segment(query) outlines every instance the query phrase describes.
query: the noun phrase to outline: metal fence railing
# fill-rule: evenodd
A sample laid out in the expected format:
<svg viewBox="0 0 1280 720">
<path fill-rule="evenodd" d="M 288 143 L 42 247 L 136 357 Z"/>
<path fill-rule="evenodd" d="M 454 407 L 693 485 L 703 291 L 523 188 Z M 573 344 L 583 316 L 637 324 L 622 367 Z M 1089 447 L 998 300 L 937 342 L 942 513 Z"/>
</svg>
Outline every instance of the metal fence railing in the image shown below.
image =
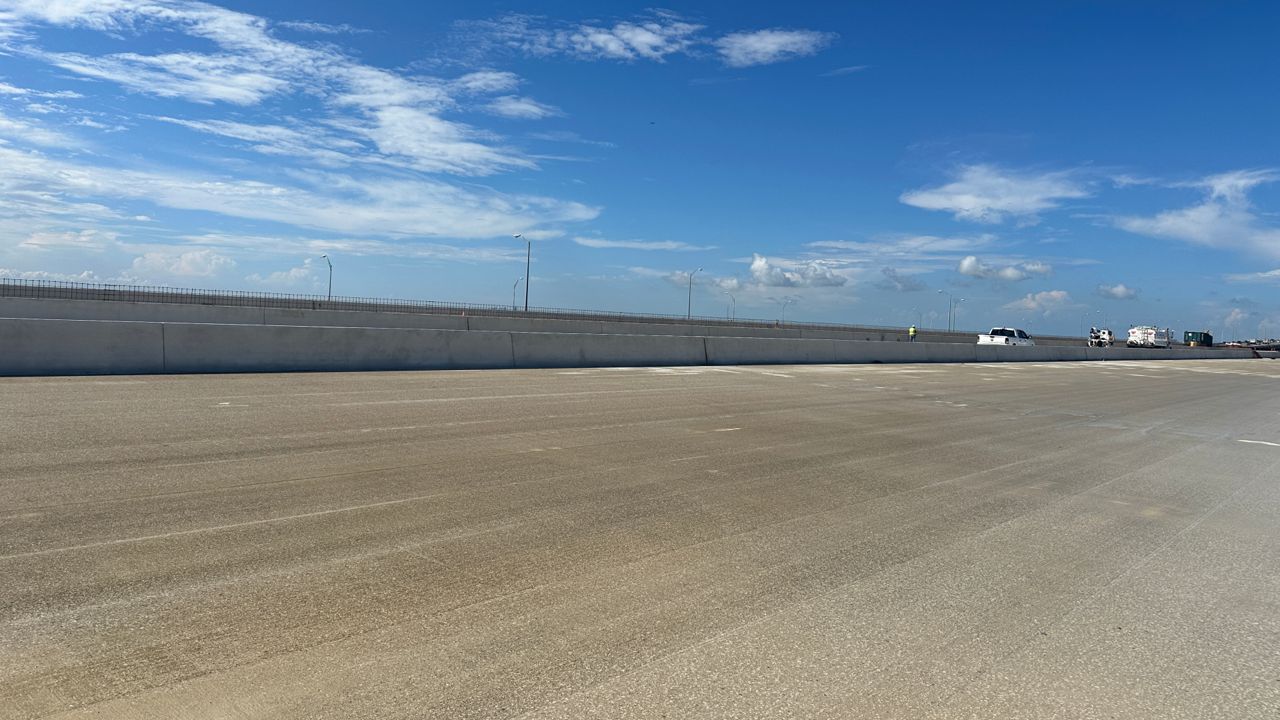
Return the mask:
<svg viewBox="0 0 1280 720">
<path fill-rule="evenodd" d="M 820 323 L 697 315 L 693 316 L 537 307 L 525 311 L 508 306 L 452 302 L 302 294 L 87 283 L 66 281 L 0 278 L 0 297 L 133 302 L 300 309 L 486 316 L 649 323 L 712 324 L 738 327 L 824 329 L 837 331 L 902 332 L 904 327 L 860 324 Z"/>
<path fill-rule="evenodd" d="M 159 303 L 298 309 L 484 316 L 621 322 L 714 325 L 735 327 L 808 329 L 855 333 L 903 333 L 905 327 L 865 324 L 822 323 L 713 316 L 695 316 L 536 307 L 532 307 L 527 311 L 504 305 L 323 295 L 163 287 L 159 286 L 104 284 L 0 277 L 0 297 Z M 975 331 L 920 328 L 932 338 L 968 339 Z M 1080 338 L 1042 335 L 1038 340 L 1079 342 Z"/>
</svg>

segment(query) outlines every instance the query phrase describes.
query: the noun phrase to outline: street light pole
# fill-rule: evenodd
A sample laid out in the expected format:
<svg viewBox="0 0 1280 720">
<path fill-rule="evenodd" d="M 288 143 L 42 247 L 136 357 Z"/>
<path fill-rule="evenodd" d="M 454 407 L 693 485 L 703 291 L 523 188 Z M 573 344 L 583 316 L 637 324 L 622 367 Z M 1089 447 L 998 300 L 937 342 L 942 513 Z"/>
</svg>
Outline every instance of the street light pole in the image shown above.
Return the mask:
<svg viewBox="0 0 1280 720">
<path fill-rule="evenodd" d="M 948 298 L 948 311 L 947 316 L 948 324 L 947 329 L 949 333 L 951 330 L 951 321 L 952 299 L 952 294 L 947 291 L 939 289 L 937 292 L 939 294 L 946 294 Z"/>
<path fill-rule="evenodd" d="M 513 285 L 513 311 L 516 311 L 518 309 L 516 292 L 518 287 L 520 283 L 523 278 L 517 277 Z"/>
<path fill-rule="evenodd" d="M 524 312 L 528 313 L 529 291 L 530 263 L 531 261 L 531 241 L 526 238 L 527 248 L 526 264 L 525 287 Z M 513 239 L 519 240 L 523 238 L 522 234 L 517 233 L 513 235 Z"/>
<path fill-rule="evenodd" d="M 328 285 L 327 298 L 330 302 L 332 298 L 332 279 L 333 269 L 331 261 L 327 254 L 323 254 L 321 257 L 326 260 L 328 267 Z"/>
<path fill-rule="evenodd" d="M 704 269 L 700 267 L 690 273 L 688 279 L 688 296 L 687 315 L 687 319 L 691 319 L 691 307 L 692 287 L 694 275 L 698 272 Z"/>
<path fill-rule="evenodd" d="M 785 298 L 782 304 L 780 321 L 785 325 L 785 312 L 787 305 L 795 302 L 795 298 Z"/>
<path fill-rule="evenodd" d="M 953 303 L 951 310 L 951 321 L 952 331 L 954 331 L 955 323 L 954 319 L 955 315 L 954 310 L 958 307 L 959 303 L 965 302 L 965 298 L 959 298 Z"/>
<path fill-rule="evenodd" d="M 731 299 L 731 305 L 730 320 L 736 319 L 736 298 L 731 292 L 727 291 L 723 291 L 722 294 L 728 295 Z"/>
</svg>

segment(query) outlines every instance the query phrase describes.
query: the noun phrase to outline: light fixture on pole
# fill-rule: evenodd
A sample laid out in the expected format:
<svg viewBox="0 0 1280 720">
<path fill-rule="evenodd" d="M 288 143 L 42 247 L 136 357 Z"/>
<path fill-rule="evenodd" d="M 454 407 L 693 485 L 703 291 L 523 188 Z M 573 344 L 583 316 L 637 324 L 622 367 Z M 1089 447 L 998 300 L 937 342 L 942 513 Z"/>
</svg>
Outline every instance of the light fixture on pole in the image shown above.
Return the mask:
<svg viewBox="0 0 1280 720">
<path fill-rule="evenodd" d="M 328 285 L 327 298 L 330 302 L 332 298 L 332 279 L 333 269 L 331 261 L 327 254 L 323 254 L 321 257 L 326 260 L 328 267 Z"/>
<path fill-rule="evenodd" d="M 530 263 L 531 261 L 531 241 L 526 239 L 527 246 L 526 265 L 525 286 L 524 311 L 528 313 L 529 291 Z M 513 235 L 513 239 L 519 240 L 523 238 L 522 234 L 518 233 Z"/>
<path fill-rule="evenodd" d="M 688 296 L 687 315 L 687 319 L 691 319 L 691 309 L 692 287 L 694 275 L 698 272 L 704 269 L 700 267 L 690 273 L 688 277 Z"/>
<path fill-rule="evenodd" d="M 784 298 L 781 304 L 781 311 L 780 322 L 785 323 L 785 315 L 786 307 L 796 301 L 796 298 L 792 297 Z"/>
<path fill-rule="evenodd" d="M 727 291 L 722 291 L 722 294 L 728 295 L 731 300 L 731 309 L 729 317 L 730 321 L 736 319 L 736 298 L 731 292 Z"/>
</svg>

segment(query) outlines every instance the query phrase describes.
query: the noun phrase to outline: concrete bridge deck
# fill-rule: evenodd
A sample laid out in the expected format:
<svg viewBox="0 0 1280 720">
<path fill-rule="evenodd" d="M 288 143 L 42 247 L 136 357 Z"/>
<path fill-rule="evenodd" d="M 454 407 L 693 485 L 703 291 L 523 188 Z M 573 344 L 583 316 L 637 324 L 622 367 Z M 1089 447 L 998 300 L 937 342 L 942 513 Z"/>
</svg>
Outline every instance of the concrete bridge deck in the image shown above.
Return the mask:
<svg viewBox="0 0 1280 720">
<path fill-rule="evenodd" d="M 1280 712 L 1280 369 L 1270 359 L 1150 362 L 731 367 L 0 379 L 0 718 L 1267 718 Z"/>
</svg>

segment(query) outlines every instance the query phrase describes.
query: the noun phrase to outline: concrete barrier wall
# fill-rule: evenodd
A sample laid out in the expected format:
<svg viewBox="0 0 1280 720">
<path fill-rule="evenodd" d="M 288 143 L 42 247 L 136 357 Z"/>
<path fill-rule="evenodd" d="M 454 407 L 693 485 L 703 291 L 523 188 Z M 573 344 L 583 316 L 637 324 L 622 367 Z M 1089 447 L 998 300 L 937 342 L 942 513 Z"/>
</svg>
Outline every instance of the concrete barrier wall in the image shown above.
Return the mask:
<svg viewBox="0 0 1280 720">
<path fill-rule="evenodd" d="M 157 323 L 88 321 L 82 320 L 4 319 L 0 322 L 0 375 L 27 376 L 98 374 L 151 374 L 164 372 L 164 325 Z"/>
<path fill-rule="evenodd" d="M 165 341 L 166 372 L 255 372 L 300 371 L 512 368 L 511 334 L 425 329 L 321 327 L 193 324 L 165 324 Z"/>
<path fill-rule="evenodd" d="M 707 363 L 704 338 L 677 336 L 557 334 L 547 333 L 510 333 L 514 366 L 522 368 L 644 366 L 702 365 Z"/>
<path fill-rule="evenodd" d="M 0 375 L 25 375 L 441 369 L 829 363 L 1036 362 L 1076 360 L 1120 360 L 1246 358 L 1255 356 L 1251 350 L 1206 348 L 1163 350 L 1035 346 L 1026 348 L 939 343 L 864 342 L 847 340 L 507 332 L 421 328 L 371 328 L 275 325 L 28 319 L 0 319 Z"/>
<path fill-rule="evenodd" d="M 588 320 L 568 320 L 533 318 L 474 316 L 465 318 L 469 329 L 510 332 L 573 333 L 600 334 L 604 332 L 601 322 Z M 607 333 L 611 334 L 639 334 L 637 333 Z"/>
<path fill-rule="evenodd" d="M 718 337 L 705 337 L 707 365 L 793 364 L 836 363 L 834 347 L 836 341 L 768 338 Z"/>
</svg>

